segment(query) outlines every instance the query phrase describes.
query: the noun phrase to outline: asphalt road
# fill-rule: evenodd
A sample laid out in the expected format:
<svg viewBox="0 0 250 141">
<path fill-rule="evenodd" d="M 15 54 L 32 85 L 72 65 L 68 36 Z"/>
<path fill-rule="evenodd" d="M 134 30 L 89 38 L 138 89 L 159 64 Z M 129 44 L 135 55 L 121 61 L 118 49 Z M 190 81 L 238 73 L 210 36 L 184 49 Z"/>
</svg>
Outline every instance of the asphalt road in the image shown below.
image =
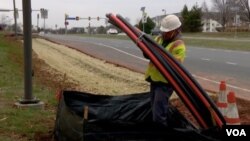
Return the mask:
<svg viewBox="0 0 250 141">
<path fill-rule="evenodd" d="M 187 46 L 187 56 L 185 60 L 184 65 L 186 68 L 197 80 L 205 89 L 213 91 L 218 91 L 220 81 L 226 81 L 227 85 L 227 91 L 234 91 L 238 97 L 250 99 L 250 52 L 235 51 L 215 49 L 201 48 Z M 136 71 L 140 72 L 144 72 L 148 62 L 143 56 L 140 50 L 132 41 L 128 40 L 106 39 L 102 38 L 84 37 L 74 36 L 56 35 L 50 34 L 45 36 L 46 38 L 61 44 L 64 44 L 70 47 L 75 48 L 88 54 L 92 56 L 106 60 L 109 62 L 124 66 Z"/>
</svg>

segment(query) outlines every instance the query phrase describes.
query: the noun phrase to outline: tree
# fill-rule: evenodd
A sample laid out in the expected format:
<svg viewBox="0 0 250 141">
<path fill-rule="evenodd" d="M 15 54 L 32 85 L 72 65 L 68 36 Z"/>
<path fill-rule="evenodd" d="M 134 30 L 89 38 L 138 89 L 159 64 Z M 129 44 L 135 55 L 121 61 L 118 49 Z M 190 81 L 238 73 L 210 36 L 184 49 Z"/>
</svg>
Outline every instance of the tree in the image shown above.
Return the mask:
<svg viewBox="0 0 250 141">
<path fill-rule="evenodd" d="M 182 18 L 181 22 L 182 20 L 182 29 L 185 33 L 185 31 L 188 32 L 189 32 L 189 26 L 188 28 L 189 22 L 189 13 L 187 5 L 184 5 L 183 10 L 181 12 Z"/>
<path fill-rule="evenodd" d="M 209 19 L 209 9 L 206 2 L 204 1 L 202 4 L 201 8 L 203 16 L 203 17 L 205 20 Z"/>
<path fill-rule="evenodd" d="M 250 9 L 249 0 L 213 0 L 213 2 L 215 10 L 219 12 L 220 13 L 221 23 L 223 27 L 224 30 L 226 25 L 229 22 L 234 22 L 236 18 L 236 13 L 238 16 L 239 14 L 241 19 L 250 21 Z"/>
<path fill-rule="evenodd" d="M 201 10 L 202 8 L 202 12 L 209 12 L 209 10 L 206 2 L 205 1 L 202 3 Z"/>
<path fill-rule="evenodd" d="M 249 22 L 250 22 L 250 5 L 249 0 L 238 0 L 240 4 L 243 8 L 244 15 L 246 16 Z"/>
<path fill-rule="evenodd" d="M 15 24 L 10 25 L 8 26 L 8 30 L 12 31 L 16 31 L 15 30 L 17 27 L 17 32 L 22 32 L 21 26 L 19 25 L 15 26 Z"/>
<path fill-rule="evenodd" d="M 106 30 L 104 26 L 101 26 L 97 28 L 96 32 L 99 34 L 106 34 Z"/>
<path fill-rule="evenodd" d="M 148 34 L 151 34 L 152 29 L 154 29 L 155 25 L 155 24 L 151 18 L 149 17 L 148 16 L 145 24 L 144 22 L 144 32 Z M 138 25 L 140 30 L 143 31 L 143 25 L 142 20 L 140 20 L 139 25 Z"/>
<path fill-rule="evenodd" d="M 230 9 L 230 0 L 214 0 L 212 1 L 213 3 L 214 9 L 219 12 L 219 15 L 221 20 L 221 24 L 223 29 L 222 29 L 224 32 L 226 24 L 228 21 L 231 12 Z"/>
<path fill-rule="evenodd" d="M 189 12 L 187 7 L 185 4 L 184 7 L 181 13 L 183 19 L 182 20 L 182 27 L 184 32 L 200 32 L 202 28 L 201 29 L 202 25 L 201 20 L 202 14 L 201 7 L 200 9 L 197 5 L 193 6 L 191 10 Z"/>
<path fill-rule="evenodd" d="M 196 4 L 195 7 L 194 5 L 189 13 L 190 26 L 189 24 L 190 30 L 192 32 L 201 32 L 202 22 L 201 24 L 202 13 L 201 8 L 199 8 Z"/>
</svg>

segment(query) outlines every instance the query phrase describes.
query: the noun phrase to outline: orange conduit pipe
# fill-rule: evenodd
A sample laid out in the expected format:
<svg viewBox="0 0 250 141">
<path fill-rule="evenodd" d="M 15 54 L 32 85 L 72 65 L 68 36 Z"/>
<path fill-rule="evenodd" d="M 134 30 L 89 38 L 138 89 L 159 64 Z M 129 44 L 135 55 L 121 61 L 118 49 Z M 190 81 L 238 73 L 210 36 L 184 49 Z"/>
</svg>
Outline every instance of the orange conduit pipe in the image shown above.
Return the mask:
<svg viewBox="0 0 250 141">
<path fill-rule="evenodd" d="M 218 126 L 221 127 L 225 124 L 225 120 L 224 120 L 223 116 L 212 101 L 207 97 L 205 96 L 207 95 L 202 94 L 203 91 L 204 94 L 204 90 L 202 91 L 201 87 L 198 84 L 184 68 L 179 65 L 178 64 L 171 56 L 167 56 L 166 51 L 159 47 L 156 47 L 157 43 L 152 44 L 150 45 L 152 46 L 158 50 L 164 58 L 165 59 L 169 62 L 170 62 L 171 66 L 173 66 L 177 71 L 184 79 L 190 85 L 192 89 L 198 97 L 203 103 L 213 116 L 215 118 L 215 122 L 216 120 Z M 142 34 L 140 30 L 134 30 L 135 34 L 137 34 L 137 36 L 142 35 Z M 119 14 L 117 17 L 126 24 L 128 24 Z M 149 39 L 146 35 L 144 35 L 145 37 Z"/>
<path fill-rule="evenodd" d="M 149 56 L 151 60 L 158 68 L 167 79 L 168 80 L 169 80 L 177 92 L 178 93 L 179 93 L 184 102 L 190 110 L 194 115 L 194 117 L 195 117 L 202 128 L 208 128 L 208 126 L 199 113 L 193 105 L 189 100 L 186 95 L 173 78 L 169 73 L 163 66 L 161 63 L 145 45 L 142 41 L 140 41 L 136 35 L 122 22 L 118 19 L 112 14 L 107 15 L 107 16 L 111 21 L 115 23 L 115 25 L 122 29 L 140 48 L 144 52 Z"/>
</svg>

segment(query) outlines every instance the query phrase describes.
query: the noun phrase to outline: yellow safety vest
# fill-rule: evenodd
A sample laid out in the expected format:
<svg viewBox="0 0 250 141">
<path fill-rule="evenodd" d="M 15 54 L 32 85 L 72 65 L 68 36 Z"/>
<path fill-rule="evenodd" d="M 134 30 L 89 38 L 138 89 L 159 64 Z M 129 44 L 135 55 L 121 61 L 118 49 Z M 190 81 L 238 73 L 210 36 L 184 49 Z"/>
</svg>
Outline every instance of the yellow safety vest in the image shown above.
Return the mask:
<svg viewBox="0 0 250 141">
<path fill-rule="evenodd" d="M 165 48 L 168 52 L 172 54 L 173 57 L 177 60 L 182 63 L 184 60 L 186 52 L 186 50 L 184 42 L 181 40 L 176 40 L 168 44 Z M 150 78 L 154 82 L 159 82 L 168 83 L 167 81 L 159 71 L 153 64 L 151 61 L 150 61 L 146 71 L 145 74 L 145 79 L 147 80 Z M 163 42 L 163 40 L 161 36 L 157 36 L 155 39 L 156 42 L 161 45 Z"/>
</svg>

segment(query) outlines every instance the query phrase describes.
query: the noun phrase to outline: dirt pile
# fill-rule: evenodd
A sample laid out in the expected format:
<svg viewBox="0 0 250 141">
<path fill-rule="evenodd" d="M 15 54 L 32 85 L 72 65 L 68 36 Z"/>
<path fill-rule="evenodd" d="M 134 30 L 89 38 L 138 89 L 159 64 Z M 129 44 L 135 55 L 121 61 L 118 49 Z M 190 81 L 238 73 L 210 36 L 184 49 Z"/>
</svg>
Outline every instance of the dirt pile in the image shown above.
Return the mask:
<svg viewBox="0 0 250 141">
<path fill-rule="evenodd" d="M 143 74 L 133 72 L 123 68 L 115 66 L 116 65 L 109 64 L 102 60 L 94 59 L 89 56 L 72 49 L 65 47 L 61 45 L 54 44 L 45 40 L 39 39 L 33 39 L 33 49 L 39 59 L 44 61 L 44 63 L 48 65 L 51 69 L 50 73 L 53 74 L 53 70 L 56 70 L 56 72 L 60 72 L 67 80 L 66 82 L 74 83 L 76 85 L 75 90 L 84 91 L 89 91 L 93 93 L 100 94 L 118 95 L 123 94 L 127 94 L 139 92 L 143 92 L 148 90 L 148 83 L 144 81 L 144 77 Z"/>
</svg>

